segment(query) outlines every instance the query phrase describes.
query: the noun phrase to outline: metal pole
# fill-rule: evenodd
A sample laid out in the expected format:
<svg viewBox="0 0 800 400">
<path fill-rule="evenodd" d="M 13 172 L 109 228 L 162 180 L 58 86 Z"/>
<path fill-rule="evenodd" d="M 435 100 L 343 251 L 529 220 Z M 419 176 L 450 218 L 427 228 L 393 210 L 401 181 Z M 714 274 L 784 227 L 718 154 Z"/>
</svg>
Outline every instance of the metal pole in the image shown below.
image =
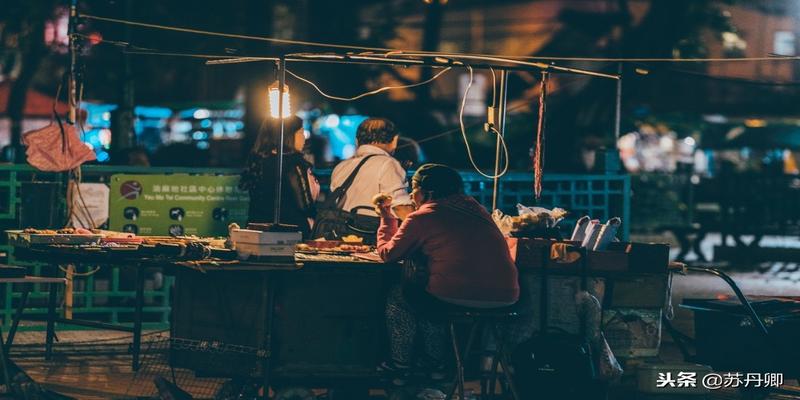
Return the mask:
<svg viewBox="0 0 800 400">
<path fill-rule="evenodd" d="M 283 99 L 285 88 L 285 80 L 286 60 L 282 56 L 278 62 L 278 71 L 277 69 L 279 83 L 278 90 L 278 114 L 280 129 L 279 127 L 280 137 L 278 155 L 279 156 L 276 182 L 275 209 L 274 222 L 276 225 L 280 223 L 282 188 L 284 145 L 283 147 L 285 131 L 285 121 L 283 117 L 284 110 L 283 109 L 284 104 Z"/>
<path fill-rule="evenodd" d="M 507 96 L 508 70 L 503 69 L 500 73 L 500 84 L 498 105 L 497 109 L 498 117 L 496 131 L 497 136 L 496 143 L 495 166 L 494 173 L 492 203 L 492 210 L 497 209 L 497 200 L 499 189 L 500 160 L 501 154 L 501 137 L 505 132 L 505 125 L 507 105 Z"/>
<path fill-rule="evenodd" d="M 77 30 L 77 0 L 71 0 L 70 7 L 70 12 L 68 26 L 68 33 L 70 60 L 70 64 L 68 84 L 68 103 L 69 107 L 68 122 L 74 124 L 76 123 L 77 105 L 77 96 L 76 81 L 77 69 L 76 65 L 77 59 L 77 47 L 75 39 L 75 34 Z"/>
<path fill-rule="evenodd" d="M 615 122 L 614 132 L 616 141 L 620 138 L 621 122 L 622 92 L 622 79 L 623 65 L 620 61 L 618 64 L 618 73 L 619 77 L 616 82 Z"/>
</svg>

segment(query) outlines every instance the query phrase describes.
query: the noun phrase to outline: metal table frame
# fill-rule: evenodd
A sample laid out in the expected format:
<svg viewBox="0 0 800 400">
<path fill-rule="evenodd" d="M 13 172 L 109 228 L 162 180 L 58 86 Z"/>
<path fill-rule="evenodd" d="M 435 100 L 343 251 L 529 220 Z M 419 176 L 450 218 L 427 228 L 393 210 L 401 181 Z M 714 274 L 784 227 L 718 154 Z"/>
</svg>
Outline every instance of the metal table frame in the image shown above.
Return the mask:
<svg viewBox="0 0 800 400">
<path fill-rule="evenodd" d="M 62 284 L 66 284 L 66 279 L 62 278 L 26 276 L 15 278 L 0 278 L 0 284 L 23 284 L 23 291 L 19 303 L 16 308 L 16 312 L 13 318 L 11 327 L 5 340 L 3 339 L 2 329 L 0 329 L 0 362 L 3 368 L 3 377 L 6 384 L 10 384 L 9 370 L 7 361 L 9 354 L 20 320 L 22 320 L 31 288 L 33 284 L 48 284 L 48 311 L 46 320 L 47 324 L 45 347 L 45 360 L 51 360 L 53 339 L 55 335 L 54 328 L 56 320 L 55 315 L 56 297 L 57 289 L 55 285 Z"/>
<path fill-rule="evenodd" d="M 73 253 L 49 251 L 45 248 L 40 249 L 16 248 L 15 257 L 21 260 L 45 263 L 49 265 L 48 278 L 42 279 L 66 279 L 58 277 L 59 265 L 72 264 L 114 265 L 121 267 L 130 267 L 136 269 L 135 287 L 134 318 L 132 326 L 79 319 L 68 319 L 55 314 L 57 299 L 57 290 L 50 290 L 49 295 L 48 326 L 46 356 L 48 360 L 52 355 L 52 346 L 55 335 L 54 326 L 56 322 L 65 324 L 132 333 L 132 344 L 130 350 L 132 357 L 132 371 L 138 371 L 140 367 L 141 339 L 144 301 L 145 267 L 163 267 L 164 263 L 157 260 L 138 258 L 123 258 L 119 257 L 115 260 L 110 258 L 106 255 L 99 256 Z M 28 297 L 24 292 L 23 296 Z"/>
</svg>

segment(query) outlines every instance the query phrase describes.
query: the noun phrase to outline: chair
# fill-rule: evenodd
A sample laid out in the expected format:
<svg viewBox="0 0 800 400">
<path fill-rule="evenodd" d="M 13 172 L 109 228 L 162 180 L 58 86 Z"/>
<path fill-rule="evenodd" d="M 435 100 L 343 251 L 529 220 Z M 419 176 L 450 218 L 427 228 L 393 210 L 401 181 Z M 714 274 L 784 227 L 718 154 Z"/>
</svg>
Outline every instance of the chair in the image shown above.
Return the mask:
<svg viewBox="0 0 800 400">
<path fill-rule="evenodd" d="M 501 327 L 510 323 L 520 316 L 515 306 L 496 308 L 497 309 L 481 309 L 457 307 L 447 311 L 445 316 L 447 322 L 455 360 L 455 376 L 453 388 L 447 398 L 452 400 L 457 391 L 460 400 L 464 400 L 464 370 L 463 361 L 468 355 L 472 347 L 476 334 L 480 332 L 480 328 L 489 329 L 489 333 L 493 335 L 497 343 L 495 350 L 490 352 L 492 363 L 488 379 L 481 379 L 481 399 L 488 399 L 494 396 L 499 366 L 504 374 L 513 399 L 519 399 L 509 368 L 506 352 L 507 337 L 503 333 Z M 469 335 L 465 348 L 460 351 L 456 331 L 456 325 L 469 325 Z"/>
</svg>

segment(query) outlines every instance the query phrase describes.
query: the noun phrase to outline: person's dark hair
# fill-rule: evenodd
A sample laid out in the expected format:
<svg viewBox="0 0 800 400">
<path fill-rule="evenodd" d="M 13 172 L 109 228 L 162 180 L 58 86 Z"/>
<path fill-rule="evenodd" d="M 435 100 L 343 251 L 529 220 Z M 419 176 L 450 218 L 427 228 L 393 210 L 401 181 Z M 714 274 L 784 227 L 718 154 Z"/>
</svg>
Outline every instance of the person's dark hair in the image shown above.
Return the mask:
<svg viewBox="0 0 800 400">
<path fill-rule="evenodd" d="M 281 144 L 280 135 L 280 120 L 276 119 L 268 119 L 262 126 L 251 151 L 252 155 L 257 155 L 263 157 L 278 151 Z M 296 116 L 285 117 L 283 148 L 285 152 L 293 152 L 294 136 L 295 132 L 303 128 L 303 120 Z"/>
<path fill-rule="evenodd" d="M 433 199 L 438 199 L 457 194 L 463 193 L 464 189 L 463 180 L 460 174 L 452 168 L 441 164 L 424 164 L 417 170 L 412 178 L 413 183 L 422 190 L 429 193 Z"/>
<path fill-rule="evenodd" d="M 389 143 L 399 134 L 393 122 L 384 118 L 368 118 L 361 123 L 358 127 L 356 137 L 358 145 L 372 144 L 374 143 L 385 144 Z"/>
<path fill-rule="evenodd" d="M 258 136 L 251 151 L 246 168 L 242 173 L 239 185 L 240 189 L 247 190 L 254 188 L 260 182 L 266 178 L 263 175 L 263 163 L 265 159 L 278 153 L 281 144 L 280 135 L 280 121 L 276 119 L 268 119 L 262 126 Z M 295 132 L 303 128 L 303 120 L 295 116 L 291 116 L 285 119 L 283 147 L 285 154 L 295 154 L 294 143 Z"/>
</svg>

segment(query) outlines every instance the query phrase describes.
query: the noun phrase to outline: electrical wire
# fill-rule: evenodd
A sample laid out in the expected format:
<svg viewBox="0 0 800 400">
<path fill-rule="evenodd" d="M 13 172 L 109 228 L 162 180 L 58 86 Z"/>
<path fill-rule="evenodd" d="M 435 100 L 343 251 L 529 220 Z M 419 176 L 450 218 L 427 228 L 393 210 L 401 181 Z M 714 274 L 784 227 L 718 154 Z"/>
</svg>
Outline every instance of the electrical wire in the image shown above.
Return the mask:
<svg viewBox="0 0 800 400">
<path fill-rule="evenodd" d="M 82 273 L 75 272 L 71 272 L 71 273 L 73 277 L 87 277 L 93 275 L 98 272 L 101 268 L 100 266 L 96 266 L 93 270 Z M 59 265 L 58 267 L 61 271 L 65 273 L 69 273 L 67 269 Z"/>
<path fill-rule="evenodd" d="M 442 56 L 441 53 L 429 51 L 408 51 L 395 49 L 354 45 L 347 45 L 319 42 L 284 39 L 210 31 L 192 28 L 186 28 L 97 16 L 89 14 L 79 13 L 79 17 L 82 18 L 154 29 L 158 29 L 202 35 L 244 40 L 252 40 L 292 45 L 345 49 L 353 50 L 389 52 L 395 55 L 401 54 L 406 55 L 414 54 L 419 55 Z M 520 60 L 562 61 L 585 62 L 666 62 L 670 63 L 721 62 L 789 61 L 800 60 L 800 56 L 782 56 L 778 55 L 763 57 L 715 58 L 621 58 L 599 57 L 561 57 L 539 56 L 514 56 L 479 53 L 453 53 L 452 57 L 471 57 L 500 58 Z"/>
<path fill-rule="evenodd" d="M 392 49 L 358 46 L 322 43 L 318 42 L 303 41 L 256 36 L 209 31 L 191 28 L 186 28 L 139 22 L 128 20 L 97 16 L 83 13 L 79 13 L 79 17 L 83 18 L 147 28 L 165 30 L 202 35 L 244 40 L 252 40 L 283 44 L 320 47 L 337 48 L 342 49 L 359 50 L 382 51 L 390 51 Z"/>
<path fill-rule="evenodd" d="M 431 135 L 415 141 L 418 144 L 434 140 L 460 132 L 460 128 L 456 126 L 455 128 L 449 129 L 442 132 Z M 583 83 L 582 81 L 577 79 L 564 84 L 560 84 L 558 88 L 560 90 L 564 90 Z M 507 112 L 515 111 L 530 107 L 530 104 L 526 102 L 522 102 L 512 107 L 507 108 Z M 483 125 L 483 122 L 476 122 L 466 126 L 467 129 Z M 397 146 L 400 149 L 412 146 L 412 144 L 405 144 Z"/>
<path fill-rule="evenodd" d="M 470 90 L 474 82 L 474 75 L 472 67 L 470 65 L 466 65 L 469 72 L 469 81 L 462 98 L 461 105 L 459 112 L 459 125 L 466 149 L 469 160 L 473 167 L 479 174 L 488 179 L 495 179 L 503 176 L 508 170 L 510 162 L 509 161 L 509 151 L 503 136 L 498 134 L 498 136 L 503 148 L 505 160 L 505 165 L 502 172 L 495 175 L 491 175 L 484 173 L 476 163 L 473 156 L 464 124 L 464 116 L 463 116 L 467 98 Z"/>
<path fill-rule="evenodd" d="M 424 85 L 432 82 L 447 72 L 451 70 L 451 67 L 447 67 L 432 77 L 424 81 L 408 85 L 392 86 L 387 86 L 351 97 L 341 97 L 327 94 L 313 82 L 306 78 L 302 77 L 288 69 L 285 71 L 297 79 L 306 83 L 313 87 L 315 90 L 323 96 L 330 99 L 342 101 L 354 101 L 368 96 L 377 94 L 388 90 L 399 89 L 412 88 Z"/>
</svg>

